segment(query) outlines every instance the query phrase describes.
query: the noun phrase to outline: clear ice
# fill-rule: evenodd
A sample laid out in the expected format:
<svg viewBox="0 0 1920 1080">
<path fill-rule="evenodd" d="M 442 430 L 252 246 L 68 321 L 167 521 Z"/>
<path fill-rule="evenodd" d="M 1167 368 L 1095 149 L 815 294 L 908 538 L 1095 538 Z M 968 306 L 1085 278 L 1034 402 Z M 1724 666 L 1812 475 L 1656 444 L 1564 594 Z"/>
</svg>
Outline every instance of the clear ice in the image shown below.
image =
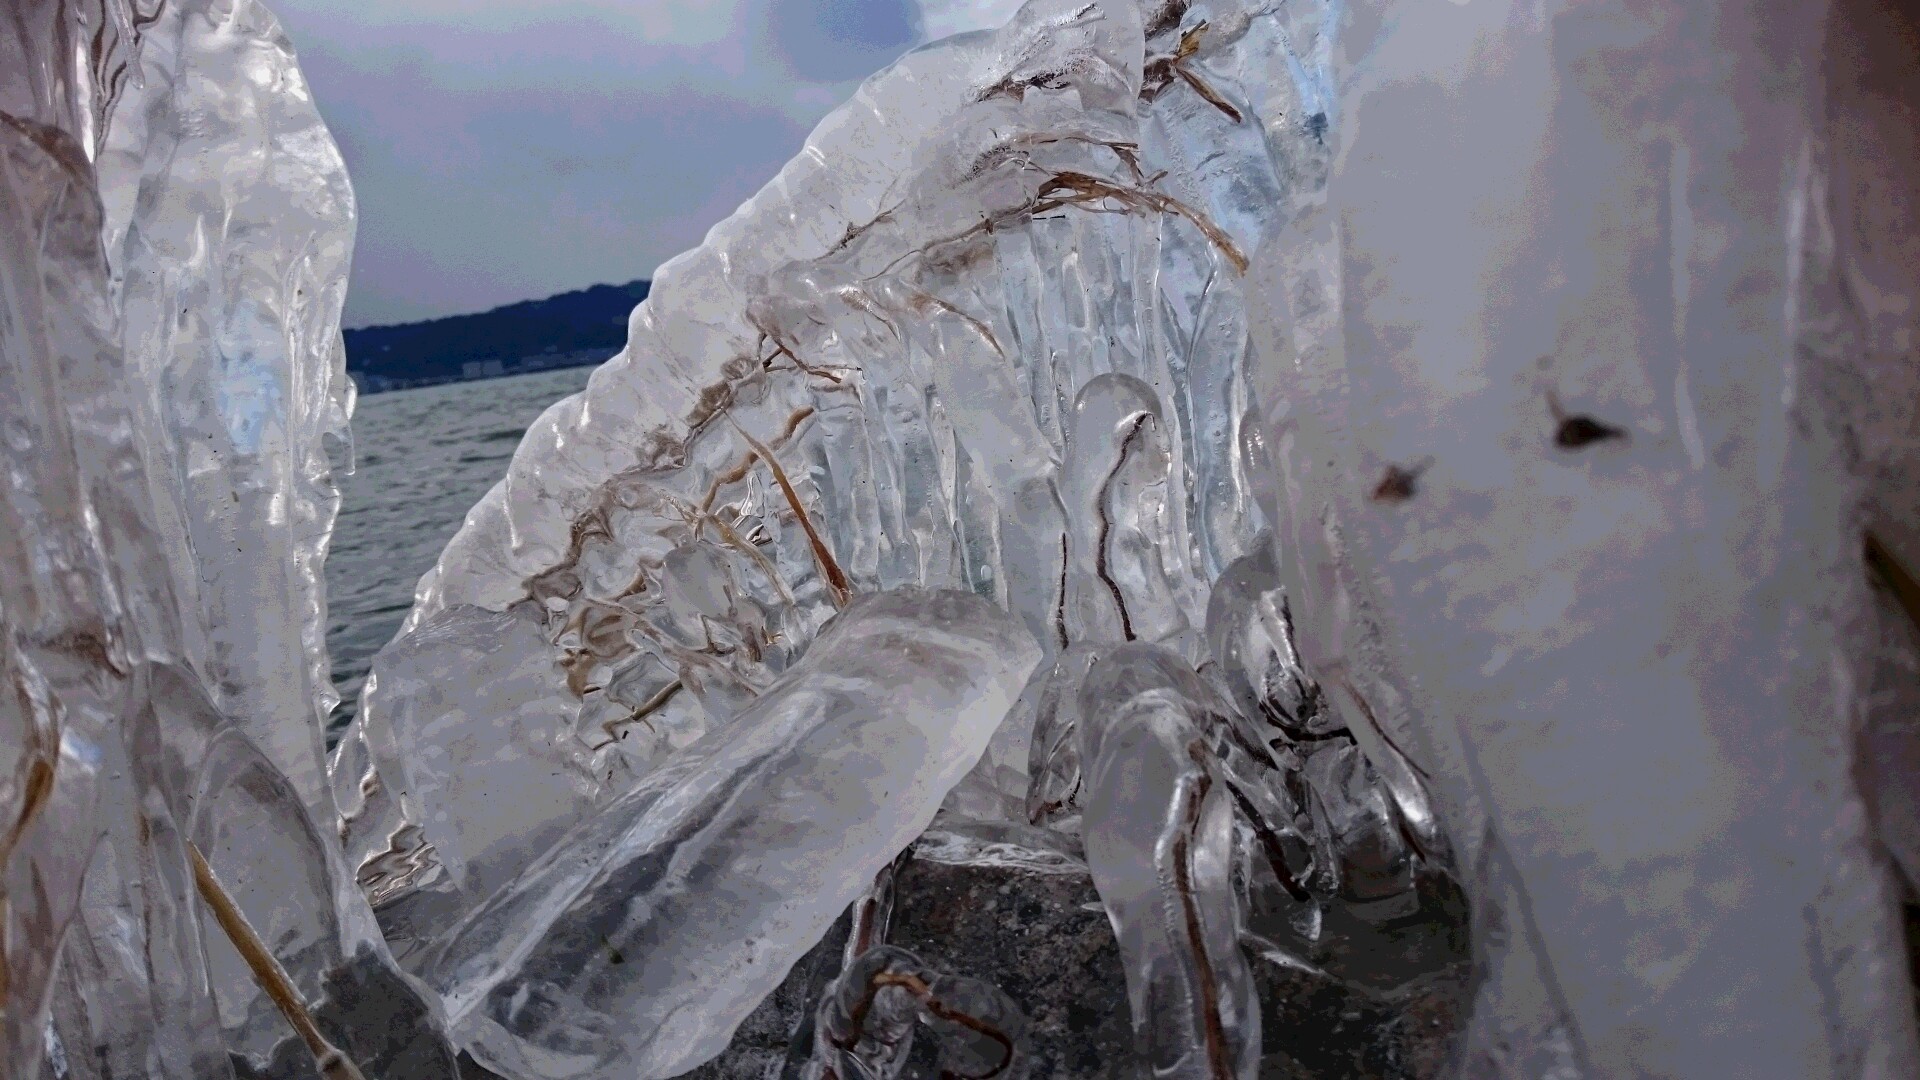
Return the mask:
<svg viewBox="0 0 1920 1080">
<path fill-rule="evenodd" d="M 879 944 L 862 952 L 823 993 L 815 1024 L 815 1050 L 803 1075 L 809 1080 L 892 1080 L 905 1075 L 917 1028 L 924 1024 L 939 1046 L 935 1066 L 941 1076 L 990 1078 L 1023 1075 L 1022 1017 L 1016 1004 L 989 983 L 933 970 L 906 949 Z"/>
<path fill-rule="evenodd" d="M 510 1076 L 676 1076 L 720 1052 L 735 1027 L 888 864 L 927 827 L 947 793 L 975 763 L 1039 657 L 1038 645 L 1015 619 L 974 594 L 906 588 L 862 596 L 827 624 L 804 658 L 744 710 L 553 843 L 547 854 L 444 933 L 423 964 L 426 981 L 441 993 L 457 1035 L 482 1063 Z"/>
<path fill-rule="evenodd" d="M 337 330 L 355 211 L 346 175 L 275 20 L 250 0 L 143 5 L 21 0 L 0 40 L 0 404 L 8 473 L 0 591 L 6 694 L 0 697 L 0 818 L 4 818 L 4 965 L 0 967 L 0 1058 L 8 1075 L 206 1077 L 313 1067 L 290 1055 L 287 1009 L 319 1017 L 312 1045 L 353 1056 L 381 1074 L 402 1058 L 421 1076 L 452 1076 L 453 1058 L 426 995 L 399 974 L 336 842 L 319 725 L 336 700 L 328 679 L 320 569 L 338 500 L 329 475 L 352 401 Z M 209 911 L 194 859 L 283 970 L 295 1000 L 283 1009 Z M 336 1024 L 341 986 L 375 984 L 425 1022 L 393 1038 Z"/>
<path fill-rule="evenodd" d="M 1301 967 L 1382 994 L 1418 975 L 1417 952 L 1380 959 L 1423 875 L 1454 875 L 1469 898 L 1478 976 L 1452 1066 L 1458 1076 L 1894 1076 L 1920 1073 L 1899 902 L 1920 892 L 1920 361 L 1920 168 L 1912 17 L 1881 0 L 1529 3 L 1031 0 L 1005 28 L 928 44 L 869 80 L 768 187 L 657 275 L 621 353 L 542 417 L 426 579 L 330 762 L 322 579 L 352 398 L 337 332 L 355 209 L 344 169 L 276 22 L 253 0 L 14 0 L 0 42 L 0 674 L 0 1075 L 30 1077 L 453 1077 L 459 1049 L 511 1080 L 673 1077 L 707 1060 L 850 905 L 872 938 L 893 860 L 936 820 L 946 841 L 1087 864 L 1122 949 L 1141 1053 L 1158 1075 L 1221 1080 L 1259 1075 L 1258 965 Z M 916 1030 L 950 1072 L 1000 1076 L 1025 1061 L 1017 1002 L 874 940 L 817 1003 L 811 1070 L 840 1077 L 902 1075 Z"/>
</svg>

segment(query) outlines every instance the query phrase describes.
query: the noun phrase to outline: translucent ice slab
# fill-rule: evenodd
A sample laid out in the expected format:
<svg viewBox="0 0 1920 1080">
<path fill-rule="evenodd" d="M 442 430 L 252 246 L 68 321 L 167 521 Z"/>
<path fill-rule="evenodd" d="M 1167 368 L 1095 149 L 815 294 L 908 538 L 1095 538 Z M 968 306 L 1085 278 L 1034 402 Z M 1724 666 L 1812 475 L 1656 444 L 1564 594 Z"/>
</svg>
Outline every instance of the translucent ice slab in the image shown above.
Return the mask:
<svg viewBox="0 0 1920 1080">
<path fill-rule="evenodd" d="M 667 1078 L 698 1065 L 723 1049 L 736 1026 L 900 851 L 925 829 L 948 791 L 977 760 L 1040 654 L 1016 619 L 972 594 L 905 589 L 859 598 L 828 625 L 804 659 L 742 713 L 553 844 L 548 854 L 444 937 L 425 962 L 426 979 L 442 993 L 460 1038 L 482 1062 L 511 1076 Z"/>
<path fill-rule="evenodd" d="M 502 843 L 492 867 L 510 876 L 542 830 L 587 819 L 696 737 L 748 706 L 803 651 L 819 624 L 856 594 L 908 584 L 971 589 L 1017 614 L 1050 651 L 1076 641 L 1158 640 L 1196 659 L 1210 578 L 1245 550 L 1260 524 L 1237 461 L 1239 423 L 1249 401 L 1241 279 L 1246 257 L 1286 204 L 1272 145 L 1296 143 L 1312 125 L 1276 107 L 1294 85 L 1272 86 L 1269 59 L 1292 48 L 1289 18 L 1226 7 L 1151 24 L 1132 3 L 1040 1 L 1002 30 L 932 44 L 881 73 L 815 131 L 805 152 L 694 251 L 663 266 L 620 354 L 531 428 L 503 482 L 476 506 L 421 589 L 404 631 L 377 661 L 361 713 L 332 766 L 350 857 L 395 932 L 422 888 L 457 906 L 477 902 L 499 879 L 469 885 L 473 847 Z M 514 773 L 541 795 L 519 839 L 502 835 L 480 790 Z M 549 689 L 490 736 L 465 725 L 496 691 L 517 702 L 539 682 Z"/>
</svg>

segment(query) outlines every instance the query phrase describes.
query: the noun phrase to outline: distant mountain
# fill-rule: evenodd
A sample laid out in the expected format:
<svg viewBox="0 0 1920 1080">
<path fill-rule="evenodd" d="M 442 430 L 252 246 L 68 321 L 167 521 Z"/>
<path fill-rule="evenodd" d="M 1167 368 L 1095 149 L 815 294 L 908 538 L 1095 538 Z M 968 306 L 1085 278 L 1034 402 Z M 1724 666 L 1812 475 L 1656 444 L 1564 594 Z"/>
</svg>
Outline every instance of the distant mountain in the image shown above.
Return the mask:
<svg viewBox="0 0 1920 1080">
<path fill-rule="evenodd" d="M 633 307 L 648 295 L 650 282 L 639 280 L 620 285 L 599 285 L 542 299 L 515 303 L 478 313 L 344 331 L 347 366 L 363 393 L 595 363 L 605 360 L 624 344 L 628 317 Z"/>
</svg>

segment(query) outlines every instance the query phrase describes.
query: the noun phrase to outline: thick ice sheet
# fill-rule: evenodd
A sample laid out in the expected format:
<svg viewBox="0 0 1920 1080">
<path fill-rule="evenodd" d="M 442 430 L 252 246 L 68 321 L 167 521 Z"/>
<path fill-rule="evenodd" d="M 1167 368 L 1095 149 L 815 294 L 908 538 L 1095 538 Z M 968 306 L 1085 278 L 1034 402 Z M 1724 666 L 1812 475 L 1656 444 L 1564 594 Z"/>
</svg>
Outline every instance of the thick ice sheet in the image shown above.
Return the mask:
<svg viewBox="0 0 1920 1080">
<path fill-rule="evenodd" d="M 530 429 L 503 483 L 478 504 L 420 590 L 415 612 L 384 658 L 331 768 L 351 859 L 370 890 L 397 906 L 418 889 L 444 890 L 437 853 L 469 850 L 465 812 L 430 817 L 417 793 L 464 788 L 463 771 L 514 767 L 458 733 L 472 709 L 414 689 L 451 683 L 484 701 L 495 681 L 555 666 L 565 684 L 512 738 L 563 750 L 581 791 L 571 807 L 543 799 L 527 832 L 584 819 L 764 691 L 849 596 L 909 584 L 970 589 L 1015 612 L 1050 650 L 1077 640 L 1161 640 L 1197 659 L 1210 577 L 1245 550 L 1259 523 L 1236 459 L 1246 401 L 1243 260 L 1285 205 L 1271 143 L 1301 138 L 1303 119 L 1255 121 L 1275 88 L 1264 59 L 1283 49 L 1285 19 L 1230 8 L 1150 26 L 1133 3 L 1031 4 L 1004 30 L 930 45 L 881 73 L 815 131 L 805 152 L 694 251 L 663 266 L 632 322 L 628 347 Z M 466 654 L 429 658 L 425 644 L 455 622 L 508 612 L 540 633 Z M 550 784 L 545 752 L 518 759 L 528 785 Z M 1218 104 L 1172 74 L 1176 61 Z"/>
</svg>

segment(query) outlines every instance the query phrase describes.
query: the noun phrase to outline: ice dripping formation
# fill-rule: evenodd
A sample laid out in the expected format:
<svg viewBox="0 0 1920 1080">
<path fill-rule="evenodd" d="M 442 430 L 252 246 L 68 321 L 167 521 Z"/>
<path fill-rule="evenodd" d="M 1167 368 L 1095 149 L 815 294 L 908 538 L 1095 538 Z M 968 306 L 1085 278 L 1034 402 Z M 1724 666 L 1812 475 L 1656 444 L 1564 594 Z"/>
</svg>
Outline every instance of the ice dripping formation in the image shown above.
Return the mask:
<svg viewBox="0 0 1920 1080">
<path fill-rule="evenodd" d="M 505 481 L 475 509 L 428 581 L 405 631 L 382 656 L 334 767 L 349 848 L 403 962 L 442 992 L 457 1039 L 485 1065 L 510 1076 L 672 1076 L 711 1055 L 852 898 L 737 927 L 642 900 L 698 872 L 656 869 L 697 825 L 705 844 L 723 827 L 697 814 L 684 826 L 654 808 L 740 762 L 707 756 L 786 713 L 772 704 L 818 676 L 815 633 L 906 587 L 962 588 L 1005 607 L 1048 653 L 1087 658 L 1085 686 L 1028 685 L 1037 698 L 1068 699 L 1083 723 L 1024 706 L 989 744 L 949 748 L 947 788 L 985 754 L 954 809 L 1023 824 L 1033 740 L 1086 763 L 1043 819 L 1087 837 L 1088 857 L 1128 956 L 1148 1056 L 1174 1075 L 1254 1075 L 1261 1041 L 1231 880 L 1244 864 L 1282 857 L 1274 905 L 1298 922 L 1275 934 L 1309 959 L 1319 905 L 1346 903 L 1343 886 L 1411 893 L 1404 824 L 1358 755 L 1313 808 L 1281 790 L 1303 777 L 1308 758 L 1279 727 L 1246 720 L 1202 679 L 1211 579 L 1262 544 L 1240 449 L 1247 408 L 1244 270 L 1286 198 L 1287 175 L 1313 171 L 1318 126 L 1290 104 L 1303 87 L 1266 76 L 1266 61 L 1312 22 L 1240 11 L 1143 13 L 1130 5 L 1032 4 L 1006 30 L 930 46 L 878 76 L 816 132 L 806 153 L 695 252 L 662 268 L 625 351 L 531 431 Z M 1151 746 L 1107 725 L 1134 664 L 1172 680 L 1140 692 L 1186 694 Z M 895 834 L 855 850 L 795 836 L 777 857 L 828 866 L 820 880 L 868 878 L 912 838 Z M 879 814 L 920 820 L 939 802 L 877 780 L 864 785 Z M 893 702 L 944 718 L 951 712 L 899 674 Z M 1344 867 L 1344 827 L 1392 868 Z M 1152 761 L 1155 782 L 1116 805 L 1136 754 Z M 1317 723 L 1313 702 L 1271 704 L 1249 690 L 1256 707 Z M 713 970 L 744 939 L 762 962 Z M 1231 667 L 1274 665 L 1248 643 Z M 705 886 L 751 910 L 722 874 Z M 807 783 L 797 758 L 768 773 Z M 1022 681 L 1039 653 L 999 677 Z M 1353 750 L 1345 730 L 1317 732 Z M 837 681 L 868 679 L 841 663 Z"/>
<path fill-rule="evenodd" d="M 930 821 L 1082 855 L 1120 944 L 1142 1059 L 1169 1077 L 1259 1076 L 1258 965 L 1280 963 L 1383 989 L 1413 973 L 1369 954 L 1427 873 L 1456 873 L 1470 895 L 1479 985 L 1452 1067 L 1459 1075 L 1911 1075 L 1919 1067 L 1889 851 L 1911 878 L 1920 844 L 1913 787 L 1920 368 L 1915 364 L 1913 26 L 1873 4 L 1134 3 L 1034 0 L 1004 29 L 928 45 L 871 79 L 767 189 L 659 274 L 621 353 L 543 417 L 427 579 L 324 775 L 319 724 L 329 705 L 316 571 L 334 514 L 328 451 L 350 404 L 336 333 L 353 209 L 343 170 L 272 18 L 246 0 L 148 6 L 20 0 L 0 58 L 0 340 L 9 468 L 0 595 L 5 671 L 3 1059 L 25 1076 L 312 1076 L 313 1060 L 196 882 L 230 895 L 330 1044 L 371 1076 L 452 1076 L 454 1046 L 508 1078 L 673 1076 L 705 1060 L 849 904 L 864 929 L 813 1014 L 812 1075 L 908 1076 L 922 1051 L 960 1076 L 1016 1075 L 1028 1058 L 1018 1002 L 883 941 L 887 867 Z"/>
<path fill-rule="evenodd" d="M 304 1018 L 315 1054 L 362 1061 L 377 1073 L 451 1076 L 452 1052 L 431 1021 L 394 1035 L 341 1028 L 333 1012 L 351 989 L 370 986 L 423 1019 L 435 1010 L 395 967 L 335 839 L 319 724 L 334 702 L 323 646 L 324 594 L 317 575 L 336 507 L 327 440 L 342 437 L 350 399 L 337 330 L 354 210 L 344 171 L 273 17 L 249 1 L 161 5 L 22 2 L 0 40 L 0 342 L 9 471 L 0 608 L 6 629 L 4 718 L 4 966 L 0 968 L 0 1057 L 10 1075 L 216 1077 L 288 1060 L 288 1015 Z M 275 998 L 261 980 L 274 965 L 285 978 Z M 202 900 L 218 904 L 234 932 L 222 929 Z"/>
</svg>

